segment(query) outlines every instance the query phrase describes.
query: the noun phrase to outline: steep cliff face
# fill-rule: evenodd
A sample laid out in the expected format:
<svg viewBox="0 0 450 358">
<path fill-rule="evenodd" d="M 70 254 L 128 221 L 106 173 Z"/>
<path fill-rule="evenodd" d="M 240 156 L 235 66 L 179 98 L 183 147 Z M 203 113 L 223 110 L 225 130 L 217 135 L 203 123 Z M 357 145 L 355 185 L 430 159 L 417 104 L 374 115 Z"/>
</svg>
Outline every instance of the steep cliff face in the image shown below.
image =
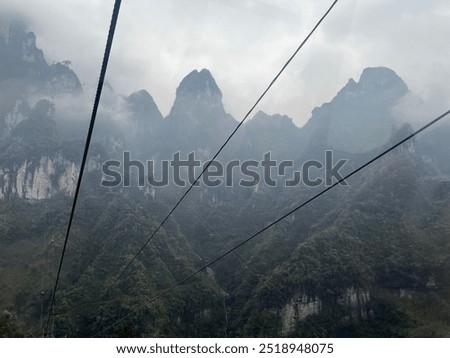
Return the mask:
<svg viewBox="0 0 450 358">
<path fill-rule="evenodd" d="M 286 336 L 295 332 L 297 325 L 308 317 L 322 313 L 324 306 L 330 306 L 330 302 L 324 303 L 322 299 L 318 296 L 309 296 L 304 293 L 293 297 L 290 302 L 283 306 L 279 314 L 281 318 L 281 335 Z M 367 305 L 370 301 L 370 292 L 366 289 L 362 290 L 354 287 L 350 287 L 345 289 L 343 294 L 336 298 L 332 305 L 335 306 L 334 310 L 336 310 L 336 306 L 343 310 L 344 313 L 341 318 L 344 322 L 349 320 L 356 321 L 367 318 L 370 313 L 370 309 Z"/>
<path fill-rule="evenodd" d="M 375 336 L 408 335 L 410 331 L 386 330 L 402 326 L 401 311 L 393 309 L 384 316 L 391 294 L 379 294 L 384 289 L 396 292 L 392 302 L 414 301 L 419 288 L 425 298 L 435 298 L 437 315 L 431 320 L 441 325 L 440 332 L 448 333 L 447 307 L 450 265 L 450 193 L 448 140 L 450 128 L 441 126 L 408 143 L 349 180 L 349 186 L 336 188 L 232 253 L 200 275 L 168 296 L 163 297 L 145 313 L 134 309 L 252 234 L 318 192 L 301 186 L 291 189 L 281 184 L 272 189 L 262 183 L 251 188 L 196 187 L 137 260 L 111 299 L 94 312 L 88 307 L 58 317 L 62 336 L 93 335 L 126 314 L 137 318 L 110 335 L 126 334 L 136 324 L 136 334 L 144 336 L 316 336 Z M 92 103 L 79 103 L 80 85 L 68 62 L 48 65 L 32 34 L 15 25 L 2 31 L 0 23 L 0 264 L 2 274 L 0 305 L 20 313 L 26 323 L 38 329 L 39 313 L 35 303 L 49 301 L 54 278 L 48 257 L 63 244 L 61 230 L 67 225 L 66 205 L 74 193 Z M 82 189 L 85 193 L 77 206 L 78 230 L 63 275 L 65 298 L 59 301 L 69 308 L 97 299 L 115 273 L 120 272 L 132 254 L 136 252 L 185 190 L 174 185 L 161 188 L 101 188 L 99 176 L 102 163 L 108 159 L 123 159 L 123 151 L 131 151 L 132 159 L 155 160 L 170 159 L 175 152 L 196 151 L 197 159 L 208 160 L 237 124 L 222 105 L 222 94 L 209 70 L 193 71 L 179 84 L 171 113 L 164 119 L 151 95 L 143 89 L 127 97 L 114 92 L 110 85 L 105 85 Z M 289 117 L 259 112 L 242 127 L 219 159 L 260 159 L 267 150 L 278 160 L 324 159 L 324 149 L 335 149 L 336 155 L 350 160 L 348 170 L 411 133 L 412 127 L 396 125 L 389 111 L 407 91 L 406 85 L 393 71 L 386 68 L 365 69 L 358 81 L 350 80 L 332 101 L 315 109 L 308 124 L 298 129 Z M 409 302 L 404 311 L 414 320 L 418 317 Z"/>
<path fill-rule="evenodd" d="M 22 89 L 29 93 L 44 93 L 50 96 L 54 96 L 67 93 L 74 94 L 78 94 L 82 92 L 82 86 L 76 74 L 69 67 L 71 62 L 67 61 L 54 63 L 49 65 L 45 59 L 43 51 L 37 47 L 35 33 L 26 31 L 26 25 L 19 21 L 12 21 L 7 24 L 4 23 L 0 24 L 5 30 L 0 33 L 0 81 L 4 81 L 9 80 L 21 85 Z"/>
<path fill-rule="evenodd" d="M 75 73 L 69 67 L 71 63 L 67 61 L 49 64 L 45 60 L 43 51 L 37 47 L 35 34 L 27 31 L 24 23 L 18 21 L 1 24 L 0 41 L 0 199 L 13 199 L 40 200 L 50 198 L 58 193 L 73 195 L 78 169 L 74 159 L 65 158 L 66 146 L 60 138 L 53 99 L 58 96 L 79 96 L 82 91 L 81 83 Z"/>
<path fill-rule="evenodd" d="M 58 194 L 70 196 L 74 195 L 77 180 L 79 173 L 79 166 L 73 162 L 66 159 L 59 155 L 52 157 L 43 156 L 39 160 L 35 161 L 26 159 L 21 163 L 9 168 L 0 168 L 0 199 L 13 199 L 38 200 L 49 199 Z M 100 168 L 99 157 L 90 158 L 86 169 L 91 172 Z"/>
<path fill-rule="evenodd" d="M 16 106 L 5 117 L 6 128 L 7 132 L 0 143 L 2 148 L 0 164 L 0 199 L 16 199 L 37 200 L 48 199 L 59 192 L 68 195 L 73 194 L 78 173 L 78 169 L 74 162 L 64 158 L 61 152 L 54 114 L 54 106 L 47 100 L 41 100 L 30 110 L 27 102 L 17 102 Z"/>
<path fill-rule="evenodd" d="M 295 331 L 295 328 L 298 322 L 305 319 L 310 316 L 321 312 L 322 304 L 322 300 L 317 297 L 311 297 L 305 294 L 303 294 L 294 298 L 282 308 L 280 314 L 282 322 L 281 327 L 281 335 L 285 336 Z"/>
</svg>

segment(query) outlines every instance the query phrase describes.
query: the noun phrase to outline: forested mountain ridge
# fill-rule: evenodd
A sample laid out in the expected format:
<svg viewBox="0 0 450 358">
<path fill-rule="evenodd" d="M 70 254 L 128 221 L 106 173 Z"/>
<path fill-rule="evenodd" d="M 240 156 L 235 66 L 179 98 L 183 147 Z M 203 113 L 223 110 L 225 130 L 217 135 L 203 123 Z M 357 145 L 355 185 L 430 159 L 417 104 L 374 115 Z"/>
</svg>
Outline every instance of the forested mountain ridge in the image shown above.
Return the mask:
<svg viewBox="0 0 450 358">
<path fill-rule="evenodd" d="M 279 336 L 448 336 L 450 331 L 449 301 L 450 267 L 450 183 L 448 136 L 450 126 L 444 122 L 396 150 L 350 180 L 347 186 L 339 186 L 161 299 L 146 305 L 150 299 L 319 191 L 322 188 L 275 186 L 195 188 L 157 236 L 151 242 L 126 275 L 99 305 L 88 304 L 100 297 L 185 190 L 174 186 L 162 188 L 107 188 L 100 186 L 102 163 L 129 150 L 136 159 L 168 159 L 179 150 L 183 155 L 193 150 L 201 160 L 208 160 L 238 123 L 223 107 L 221 90 L 208 69 L 191 71 L 180 83 L 173 108 L 165 119 L 148 91 L 142 89 L 128 96 L 117 94 L 109 84 L 105 89 L 86 174 L 64 265 L 51 328 L 55 336 L 92 336 L 127 314 L 131 317 L 101 335 L 108 336 L 208 337 Z M 0 334 L 4 336 L 40 336 L 42 332 L 78 172 L 87 121 L 82 84 L 67 62 L 48 65 L 33 33 L 27 32 L 25 25 L 13 22 L 0 39 L 0 268 L 2 282 Z M 333 150 L 335 157 L 349 160 L 341 173 L 348 172 L 412 131 L 412 127 L 393 117 L 392 110 L 409 90 L 403 80 L 388 68 L 366 68 L 358 81 L 350 80 L 330 102 L 314 109 L 308 122 L 299 129 L 288 116 L 258 112 L 243 126 L 219 159 L 260 159 L 269 150 L 277 160 L 292 160 L 298 168 L 307 159 L 323 160 L 325 150 Z"/>
</svg>

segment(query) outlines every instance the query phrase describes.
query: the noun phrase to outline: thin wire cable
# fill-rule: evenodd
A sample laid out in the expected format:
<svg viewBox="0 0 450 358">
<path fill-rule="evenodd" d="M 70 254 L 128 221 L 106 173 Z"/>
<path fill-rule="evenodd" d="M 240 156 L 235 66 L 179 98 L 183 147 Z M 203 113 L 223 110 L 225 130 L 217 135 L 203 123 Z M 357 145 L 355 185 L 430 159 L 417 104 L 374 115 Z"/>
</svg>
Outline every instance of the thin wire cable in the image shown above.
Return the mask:
<svg viewBox="0 0 450 358">
<path fill-rule="evenodd" d="M 85 144 L 83 155 L 76 188 L 71 210 L 64 242 L 60 260 L 49 309 L 46 327 L 46 331 L 48 331 L 50 321 L 53 309 L 60 276 L 66 249 L 69 236 L 73 220 L 75 210 L 78 198 L 84 171 L 86 164 L 96 118 L 105 78 L 111 50 L 115 31 L 121 4 L 121 0 L 115 0 L 109 31 L 100 74 L 90 122 Z"/>
<path fill-rule="evenodd" d="M 203 271 L 210 266 L 216 263 L 228 255 L 244 245 L 256 237 L 291 215 L 295 212 L 317 199 L 338 185 L 344 182 L 362 170 L 411 139 L 431 126 L 435 124 L 445 117 L 450 114 L 450 110 L 447 111 L 420 128 L 400 141 L 390 147 L 334 183 L 334 184 L 324 189 L 317 194 L 297 206 L 257 232 L 208 263 L 199 269 L 195 271 L 154 297 L 143 305 L 138 308 L 138 311 L 148 304 L 152 303 L 164 296 Z M 93 336 L 94 338 L 126 319 L 137 312 L 133 312 L 123 317 Z"/>
<path fill-rule="evenodd" d="M 215 239 L 219 242 L 223 249 L 228 250 L 228 246 L 225 243 L 225 239 L 219 234 L 209 227 L 200 215 L 200 213 L 190 207 L 190 211 L 189 212 L 193 214 L 197 217 L 199 225 L 200 225 L 208 232 L 208 236 Z M 269 283 L 262 280 L 262 285 L 274 294 L 275 294 L 282 304 L 288 303 L 290 299 L 286 296 L 277 288 L 276 288 Z M 260 273 L 258 269 L 255 268 L 251 263 L 247 263 L 235 252 L 233 252 L 233 255 L 238 262 L 246 269 L 251 272 L 254 276 L 259 277 Z M 277 290 L 278 294 L 273 291 Z"/>
<path fill-rule="evenodd" d="M 44 332 L 44 324 L 45 320 L 44 309 L 44 289 L 45 285 L 46 263 L 46 243 L 48 234 L 48 230 L 47 213 L 45 213 L 44 216 L 44 228 L 43 232 L 42 261 L 41 280 L 40 305 L 41 303 L 40 312 L 41 310 L 40 317 L 40 332 L 42 335 L 42 337 L 45 337 Z"/>
<path fill-rule="evenodd" d="M 340 0 L 335 0 L 298 47 L 276 75 L 254 104 L 228 137 L 215 154 L 207 163 L 199 175 L 195 179 L 162 221 L 140 249 L 122 270 L 110 286 L 108 287 L 99 300 L 103 300 L 108 293 L 116 284 L 137 258 L 142 252 L 147 245 L 159 231 L 161 228 L 167 221 L 196 184 L 221 152 L 260 102 L 273 85 L 281 75 L 297 54 L 308 41 L 313 34 L 337 3 Z"/>
<path fill-rule="evenodd" d="M 200 214 L 189 206 L 190 212 L 192 214 L 198 219 L 198 223 L 207 231 L 210 237 L 214 237 L 221 245 L 226 251 L 228 248 L 225 244 L 223 238 L 208 226 L 201 217 Z M 68 314 L 73 311 L 77 310 L 81 307 L 95 304 L 97 308 L 101 302 L 101 299 L 96 299 L 96 300 L 85 302 L 74 306 L 67 310 L 63 312 L 55 312 L 54 315 L 59 316 Z M 253 266 L 250 263 L 246 264 L 243 259 L 239 257 L 237 253 L 233 253 L 233 256 L 246 268 L 256 276 L 257 276 L 261 273 Z M 283 304 L 288 302 L 289 300 L 278 288 L 277 290 L 279 294 L 283 295 L 284 299 L 280 296 L 273 292 L 280 300 Z M 263 281 L 263 285 L 270 290 L 276 288 L 272 286 L 267 286 Z"/>
</svg>

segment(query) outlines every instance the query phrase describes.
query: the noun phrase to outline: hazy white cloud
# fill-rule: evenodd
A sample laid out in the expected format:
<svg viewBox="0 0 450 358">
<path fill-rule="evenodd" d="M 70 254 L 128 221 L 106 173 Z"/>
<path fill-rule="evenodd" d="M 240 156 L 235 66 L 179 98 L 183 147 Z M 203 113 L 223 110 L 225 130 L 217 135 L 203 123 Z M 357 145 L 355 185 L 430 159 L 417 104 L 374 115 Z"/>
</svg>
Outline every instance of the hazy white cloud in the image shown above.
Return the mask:
<svg viewBox="0 0 450 358">
<path fill-rule="evenodd" d="M 117 91 L 127 94 L 144 87 L 151 93 L 163 113 L 167 114 L 173 102 L 176 88 L 183 77 L 193 69 L 209 68 L 223 91 L 226 109 L 238 119 L 243 115 L 331 3 L 331 0 L 227 0 L 162 0 L 156 1 L 135 0 L 123 2 L 108 75 L 110 81 Z M 446 0 L 340 0 L 337 6 L 264 100 L 260 108 L 270 113 L 278 112 L 289 115 L 300 125 L 307 120 L 313 107 L 331 99 L 350 77 L 357 80 L 364 67 L 386 66 L 395 70 L 407 83 L 410 89 L 432 107 L 444 107 L 448 102 L 450 92 L 447 79 L 450 74 L 448 36 L 450 32 L 450 3 Z M 38 36 L 38 45 L 44 49 L 48 61 L 70 59 L 75 70 L 86 87 L 94 87 L 97 80 L 113 3 L 105 0 L 77 0 L 56 2 L 48 0 L 2 0 L 4 8 L 14 9 L 29 19 L 30 27 Z"/>
</svg>

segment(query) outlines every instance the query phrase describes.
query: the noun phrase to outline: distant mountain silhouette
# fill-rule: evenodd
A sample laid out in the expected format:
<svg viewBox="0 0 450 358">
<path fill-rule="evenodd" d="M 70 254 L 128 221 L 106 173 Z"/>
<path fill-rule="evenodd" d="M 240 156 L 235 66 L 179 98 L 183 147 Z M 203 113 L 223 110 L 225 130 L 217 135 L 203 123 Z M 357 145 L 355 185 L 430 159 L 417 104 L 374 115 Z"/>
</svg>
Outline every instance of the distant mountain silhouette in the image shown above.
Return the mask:
<svg viewBox="0 0 450 358">
<path fill-rule="evenodd" d="M 449 124 L 443 123 L 428 130 L 351 178 L 346 187 L 336 187 L 185 283 L 150 305 L 148 301 L 317 193 L 323 187 L 287 186 L 281 181 L 275 188 L 261 182 L 251 187 L 233 186 L 195 187 L 114 288 L 96 306 L 83 303 L 96 302 L 186 190 L 171 184 L 166 187 L 101 187 L 102 165 L 109 159 L 122 160 L 124 151 L 130 151 L 132 159 L 155 160 L 170 159 L 174 153 L 195 151 L 198 160 L 208 161 L 239 123 L 223 107 L 221 90 L 208 69 L 191 71 L 179 84 L 171 111 L 164 119 L 151 95 L 144 88 L 127 96 L 115 92 L 110 83 L 105 85 L 60 282 L 55 309 L 55 336 L 89 337 L 120 320 L 104 337 L 389 337 L 449 336 L 448 310 L 450 277 L 450 173 Z M 22 23 L 12 22 L 0 37 L 0 245 L 1 249 L 0 336 L 41 336 L 42 308 L 48 306 L 78 174 L 92 102 L 83 92 L 78 78 L 66 61 L 49 65 L 34 36 Z M 342 173 L 346 173 L 412 132 L 414 126 L 390 113 L 408 91 L 407 85 L 391 68 L 365 68 L 358 81 L 350 79 L 330 102 L 315 108 L 306 124 L 299 129 L 287 115 L 257 112 L 239 129 L 218 160 L 259 160 L 270 150 L 273 159 L 294 161 L 296 170 L 308 159 L 324 160 L 325 151 L 331 148 L 335 159 L 348 159 Z"/>
</svg>

